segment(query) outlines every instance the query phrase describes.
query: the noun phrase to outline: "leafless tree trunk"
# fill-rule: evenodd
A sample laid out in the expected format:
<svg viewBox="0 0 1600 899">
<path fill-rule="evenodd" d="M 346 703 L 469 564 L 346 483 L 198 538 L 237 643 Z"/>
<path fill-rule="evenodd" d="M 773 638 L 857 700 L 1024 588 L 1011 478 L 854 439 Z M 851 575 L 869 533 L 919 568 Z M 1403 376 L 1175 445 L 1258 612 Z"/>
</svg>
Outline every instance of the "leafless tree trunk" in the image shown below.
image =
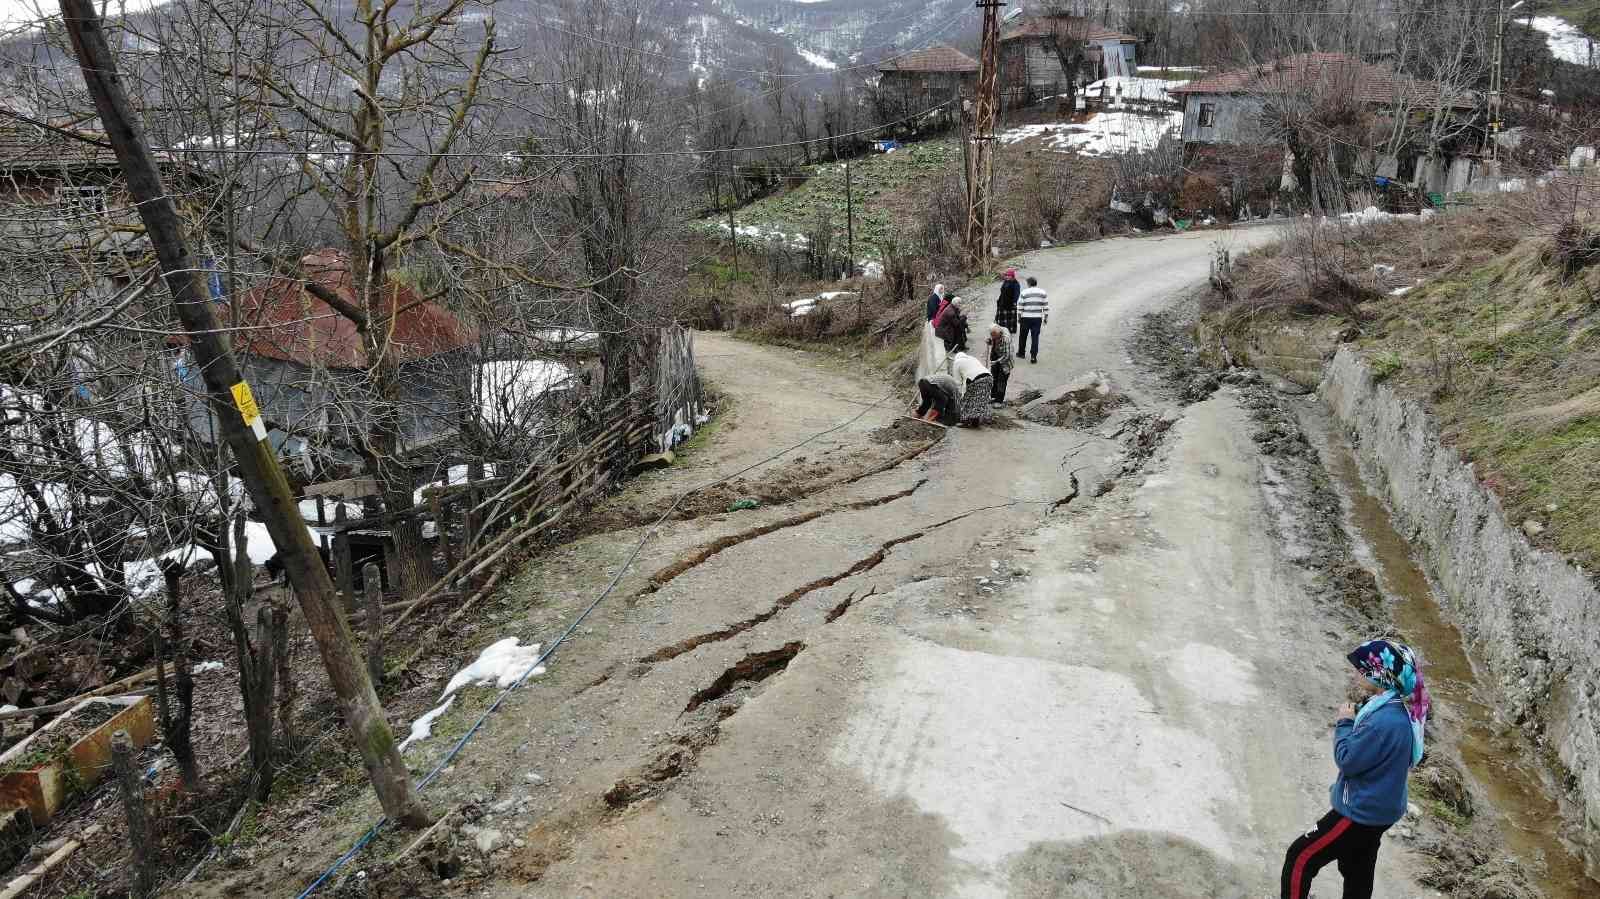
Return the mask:
<svg viewBox="0 0 1600 899">
<path fill-rule="evenodd" d="M 201 777 L 192 742 L 193 704 L 194 685 L 189 641 L 183 625 L 182 604 L 182 567 L 176 561 L 163 564 L 167 608 L 162 627 L 166 634 L 157 633 L 157 678 L 158 700 L 163 737 L 177 764 L 184 789 L 194 793 L 201 788 Z M 168 696 L 165 673 L 161 669 L 170 651 L 174 680 L 173 696 Z"/>
</svg>

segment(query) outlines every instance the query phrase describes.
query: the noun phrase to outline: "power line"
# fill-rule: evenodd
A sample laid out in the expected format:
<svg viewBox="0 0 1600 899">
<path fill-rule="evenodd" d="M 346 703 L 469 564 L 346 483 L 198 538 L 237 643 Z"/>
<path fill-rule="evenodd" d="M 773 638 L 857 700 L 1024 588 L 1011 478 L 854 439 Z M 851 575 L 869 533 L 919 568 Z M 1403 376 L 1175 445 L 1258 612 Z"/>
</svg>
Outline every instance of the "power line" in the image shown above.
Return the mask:
<svg viewBox="0 0 1600 899">
<path fill-rule="evenodd" d="M 604 589 L 569 625 L 543 653 L 518 678 L 512 685 L 503 690 L 418 784 L 418 791 L 425 789 L 460 753 L 490 716 L 495 712 L 510 693 L 516 690 L 553 655 L 556 651 L 615 589 L 645 547 L 662 526 L 689 496 L 722 484 L 772 462 L 825 436 L 848 427 L 900 393 L 896 391 L 884 396 L 852 417 L 760 460 L 740 470 L 683 491 L 654 522 L 637 543 Z M 301 893 L 296 899 L 307 899 L 371 842 L 390 820 L 386 817 L 374 823 L 364 835 Z"/>
<path fill-rule="evenodd" d="M 505 161 L 537 160 L 542 159 L 598 160 L 618 158 L 660 158 L 709 156 L 730 153 L 757 152 L 820 144 L 863 135 L 916 120 L 950 105 L 954 100 L 947 100 L 900 119 L 852 131 L 818 138 L 767 144 L 722 148 L 624 152 L 545 152 L 531 153 L 522 151 L 438 153 L 422 151 L 380 151 L 376 153 L 357 153 L 351 150 L 312 150 L 181 147 L 152 147 L 154 153 L 201 155 L 291 157 L 341 157 L 351 155 L 371 156 L 385 158 L 495 159 Z M 97 146 L 104 146 L 97 140 L 86 136 L 79 139 Z M 0 115 L 10 115 L 4 109 L 0 109 Z M 501 183 L 507 179 L 492 179 Z"/>
</svg>

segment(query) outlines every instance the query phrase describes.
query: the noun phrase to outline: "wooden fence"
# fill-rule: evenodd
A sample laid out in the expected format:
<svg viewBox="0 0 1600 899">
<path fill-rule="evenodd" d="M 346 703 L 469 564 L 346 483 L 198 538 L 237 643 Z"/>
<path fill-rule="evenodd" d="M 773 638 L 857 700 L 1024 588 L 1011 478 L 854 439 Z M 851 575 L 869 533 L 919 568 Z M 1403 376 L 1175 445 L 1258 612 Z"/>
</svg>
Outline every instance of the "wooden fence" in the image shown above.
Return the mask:
<svg viewBox="0 0 1600 899">
<path fill-rule="evenodd" d="M 314 486 L 305 491 L 318 499 L 318 524 L 336 583 L 356 623 L 368 617 L 355 579 L 363 561 L 393 552 L 389 531 L 401 519 L 416 520 L 445 574 L 418 597 L 378 606 L 384 636 L 434 604 L 472 592 L 438 627 L 449 627 L 496 587 L 521 549 L 550 534 L 552 527 L 604 495 L 628 475 L 641 456 L 670 449 L 693 429 L 704 409 L 703 392 L 694 366 L 692 332 L 675 326 L 662 330 L 657 365 L 645 387 L 581 418 L 591 423 L 560 438 L 558 447 L 519 470 L 486 476 L 483 463 L 469 463 L 465 482 L 423 487 L 419 505 L 392 512 L 366 512 L 359 518 L 349 518 L 344 501 L 336 505 L 332 522 L 327 520 L 324 502 L 330 495 L 353 500 L 376 492 L 375 484 L 360 478 Z"/>
</svg>

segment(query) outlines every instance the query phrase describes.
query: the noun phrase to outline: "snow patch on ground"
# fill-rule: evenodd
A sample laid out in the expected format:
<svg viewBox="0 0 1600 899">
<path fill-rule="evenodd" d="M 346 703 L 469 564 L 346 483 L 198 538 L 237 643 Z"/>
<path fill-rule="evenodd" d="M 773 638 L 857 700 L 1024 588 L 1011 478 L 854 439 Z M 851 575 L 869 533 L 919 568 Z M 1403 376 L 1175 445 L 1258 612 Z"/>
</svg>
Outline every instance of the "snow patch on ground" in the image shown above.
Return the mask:
<svg viewBox="0 0 1600 899">
<path fill-rule="evenodd" d="M 509 687 L 531 669 L 533 677 L 545 672 L 543 667 L 533 668 L 540 655 L 541 644 L 520 645 L 519 638 L 509 637 L 498 641 L 483 650 L 475 661 L 452 677 L 441 696 L 441 701 L 466 685 L 486 685 L 493 684 L 502 689 Z"/>
<path fill-rule="evenodd" d="M 1086 97 L 1103 99 L 1108 106 L 1114 108 L 1119 107 L 1130 101 L 1150 103 L 1160 102 L 1164 103 L 1175 102 L 1169 90 L 1189 83 L 1185 81 L 1170 81 L 1162 79 L 1124 77 L 1118 76 L 1091 83 L 1085 89 Z"/>
<path fill-rule="evenodd" d="M 412 743 L 424 740 L 431 736 L 433 723 L 441 716 L 448 711 L 454 701 L 453 696 L 440 705 L 421 716 L 412 723 L 408 736 L 400 743 L 398 748 L 400 752 L 404 752 Z"/>
<path fill-rule="evenodd" d="M 507 689 L 524 678 L 542 675 L 546 670 L 543 665 L 537 665 L 542 644 L 520 645 L 519 638 L 509 637 L 495 642 L 483 650 L 475 661 L 455 674 L 447 684 L 440 698 L 442 703 L 412 723 L 408 737 L 399 746 L 402 752 L 411 744 L 428 738 L 431 734 L 432 724 L 449 709 L 458 690 L 470 685 L 493 685 L 500 689 Z"/>
<path fill-rule="evenodd" d="M 1571 63 L 1587 66 L 1591 63 L 1591 49 L 1593 41 L 1579 29 L 1558 16 L 1539 16 L 1532 19 L 1531 24 L 1534 29 L 1545 34 L 1549 49 L 1556 58 Z"/>
<path fill-rule="evenodd" d="M 1176 111 L 1164 116 L 1151 116 L 1125 112 L 1108 112 L 1096 114 L 1084 124 L 1045 124 L 1020 126 L 1001 133 L 999 137 L 1002 143 L 1011 144 L 1032 138 L 1043 138 L 1046 148 L 1062 152 L 1074 152 L 1088 156 L 1104 156 L 1153 150 L 1163 138 L 1177 134 L 1182 124 L 1182 113 Z"/>
<path fill-rule="evenodd" d="M 1412 220 L 1417 221 L 1425 221 L 1432 218 L 1436 214 L 1430 209 L 1423 209 L 1420 214 L 1406 213 L 1390 213 L 1380 210 L 1374 206 L 1370 206 L 1358 212 L 1343 213 L 1339 216 L 1340 220 L 1351 223 L 1365 225 L 1394 221 Z"/>
<path fill-rule="evenodd" d="M 832 70 L 837 69 L 838 65 L 825 56 L 800 46 L 797 50 L 798 54 L 814 67 L 824 70 Z"/>
</svg>

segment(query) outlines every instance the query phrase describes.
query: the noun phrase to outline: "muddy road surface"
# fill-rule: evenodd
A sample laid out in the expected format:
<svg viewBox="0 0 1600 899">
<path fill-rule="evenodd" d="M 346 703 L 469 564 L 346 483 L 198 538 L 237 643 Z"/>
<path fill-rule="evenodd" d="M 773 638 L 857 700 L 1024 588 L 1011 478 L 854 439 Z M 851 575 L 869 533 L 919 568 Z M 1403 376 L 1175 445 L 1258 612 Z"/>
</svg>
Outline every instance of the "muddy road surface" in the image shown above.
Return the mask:
<svg viewBox="0 0 1600 899">
<path fill-rule="evenodd" d="M 1148 459 L 1133 458 L 1111 427 L 950 430 L 936 446 L 891 469 L 788 505 L 701 521 L 653 558 L 701 558 L 691 547 L 750 533 L 640 595 L 614 631 L 633 646 L 599 684 L 566 707 L 580 738 L 530 746 L 529 759 L 567 754 L 560 799 L 536 817 L 488 885 L 488 895 L 1256 897 L 1273 894 L 1284 847 L 1325 810 L 1332 771 L 1327 731 L 1345 679 L 1336 628 L 1308 598 L 1307 573 L 1291 559 L 1274 518 L 1295 513 L 1267 496 L 1249 419 L 1228 390 L 1182 409 L 1131 359 L 1128 341 L 1142 314 L 1162 308 L 1206 276 L 1213 237 L 1109 242 L 1035 255 L 1018 266 L 1050 289 L 1053 311 L 1039 363 L 1019 368 L 1011 390 L 1048 389 L 1098 368 L 1166 428 Z M 736 468 L 859 414 L 860 418 L 793 456 L 845 458 L 903 411 L 901 397 L 875 406 L 883 386 L 819 369 L 802 356 L 702 334 L 699 345 L 709 379 L 733 397 L 734 418 L 696 464 L 653 490 Z M 1421 896 L 1407 851 L 1393 842 L 1383 856 L 1380 896 Z M 1328 868 L 1317 889 L 1337 895 L 1338 873 Z M 821 516 L 770 530 L 764 528 L 821 509 Z M 991 319 L 992 287 L 973 321 Z M 617 655 L 615 642 L 573 650 Z"/>
<path fill-rule="evenodd" d="M 752 510 L 713 505 L 665 522 L 544 675 L 514 693 L 438 783 L 470 824 L 431 882 L 410 859 L 371 873 L 371 889 L 482 896 L 885 896 L 1258 897 L 1274 895 L 1284 847 L 1326 810 L 1332 712 L 1343 701 L 1345 625 L 1317 601 L 1293 523 L 1309 517 L 1251 439 L 1255 424 L 1232 386 L 1185 407 L 1134 359 L 1128 343 L 1143 314 L 1165 307 L 1206 276 L 1215 234 L 1099 243 L 1032 254 L 1017 265 L 1049 289 L 1053 311 L 1038 364 L 1019 367 L 1011 391 L 1047 390 L 1097 368 L 1129 398 L 1107 418 L 1074 429 L 1031 423 L 943 432 L 902 421 L 908 397 L 877 381 L 797 353 L 701 333 L 696 347 L 707 376 L 732 404 L 713 437 L 676 467 L 647 475 L 607 507 L 618 528 L 584 538 L 532 564 L 511 585 L 531 597 L 524 618 L 483 638 L 547 639 L 604 588 L 647 532 L 642 523 L 679 491 L 749 468 L 728 497 L 782 483 Z M 1424 863 L 1395 839 L 1381 856 L 1379 897 L 1435 896 L 1415 880 Z M 449 736 L 413 748 L 407 760 L 427 771 Z M 1221 234 L 1235 252 L 1271 237 L 1270 231 Z M 1318 895 L 1338 895 L 1338 873 L 1330 866 L 1316 884 Z M 995 287 L 986 287 L 974 330 L 990 321 Z M 313 833 L 303 854 L 325 857 L 329 835 Z M 292 872 L 304 863 L 290 846 L 280 863 Z"/>
</svg>

